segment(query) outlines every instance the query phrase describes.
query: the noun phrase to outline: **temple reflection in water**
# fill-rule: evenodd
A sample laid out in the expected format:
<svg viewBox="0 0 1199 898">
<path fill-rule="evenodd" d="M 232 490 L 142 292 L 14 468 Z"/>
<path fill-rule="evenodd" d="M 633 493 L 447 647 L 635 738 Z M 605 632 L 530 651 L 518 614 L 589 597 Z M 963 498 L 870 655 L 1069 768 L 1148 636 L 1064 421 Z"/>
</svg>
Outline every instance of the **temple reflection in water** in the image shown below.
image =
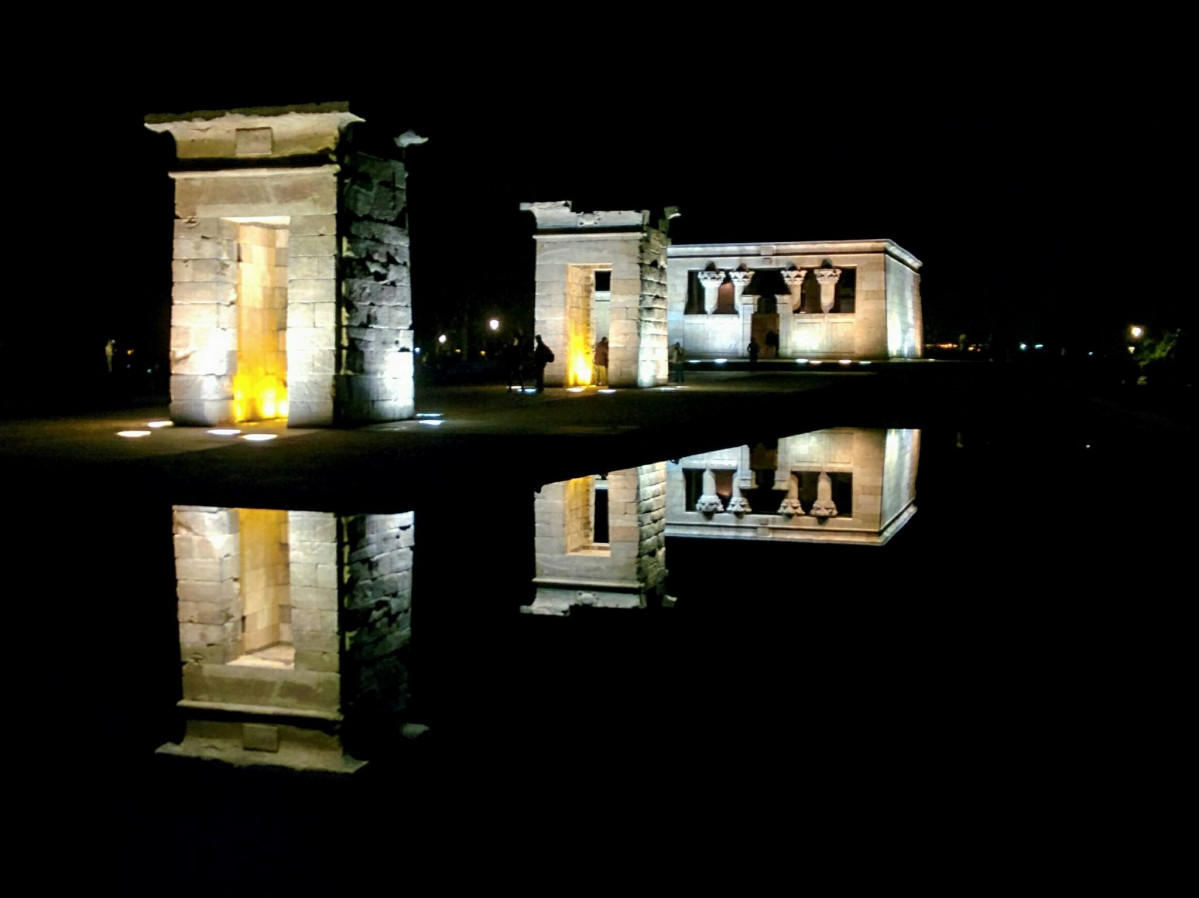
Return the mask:
<svg viewBox="0 0 1199 898">
<path fill-rule="evenodd" d="M 351 770 L 361 765 L 344 743 L 355 727 L 402 711 L 407 701 L 405 648 L 409 642 L 414 531 L 413 513 L 339 516 L 331 513 L 265 509 L 174 506 L 173 516 L 182 676 L 181 708 L 187 723 L 182 743 L 164 745 L 160 751 L 239 763 L 273 763 L 299 768 Z"/>
<path fill-rule="evenodd" d="M 666 535 L 671 536 L 883 545 L 914 515 L 915 482 L 919 450 L 920 430 L 896 429 L 834 428 L 685 457 L 667 467 Z"/>
<path fill-rule="evenodd" d="M 920 431 L 912 429 L 833 428 L 616 471 L 546 485 L 535 495 L 536 597 L 526 612 L 561 616 L 575 606 L 630 608 L 646 606 L 664 598 L 666 536 L 882 546 L 913 517 Z"/>
</svg>

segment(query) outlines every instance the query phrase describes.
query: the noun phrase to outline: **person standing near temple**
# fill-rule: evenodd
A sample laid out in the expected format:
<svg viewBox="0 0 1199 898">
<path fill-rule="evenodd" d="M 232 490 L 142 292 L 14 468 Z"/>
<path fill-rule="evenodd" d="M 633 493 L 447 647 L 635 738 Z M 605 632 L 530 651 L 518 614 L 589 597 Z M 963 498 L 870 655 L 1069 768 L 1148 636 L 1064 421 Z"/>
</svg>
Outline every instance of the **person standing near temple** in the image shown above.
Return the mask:
<svg viewBox="0 0 1199 898">
<path fill-rule="evenodd" d="M 533 354 L 533 359 L 536 376 L 536 392 L 541 394 L 544 390 L 544 374 L 546 366 L 554 360 L 554 354 L 542 340 L 541 335 L 537 334 L 535 338 L 535 346 Z"/>
<path fill-rule="evenodd" d="M 607 386 L 608 380 L 609 344 L 607 335 L 596 344 L 594 351 L 594 383 L 598 386 L 600 385 Z"/>
<path fill-rule="evenodd" d="M 684 374 L 685 354 L 680 342 L 676 341 L 670 348 L 669 355 L 669 367 L 673 368 L 674 372 L 675 382 L 679 384 L 683 383 L 684 379 Z"/>
<path fill-rule="evenodd" d="M 112 375 L 113 367 L 113 361 L 115 346 L 115 339 L 109 339 L 105 346 L 105 355 L 108 373 Z"/>
</svg>

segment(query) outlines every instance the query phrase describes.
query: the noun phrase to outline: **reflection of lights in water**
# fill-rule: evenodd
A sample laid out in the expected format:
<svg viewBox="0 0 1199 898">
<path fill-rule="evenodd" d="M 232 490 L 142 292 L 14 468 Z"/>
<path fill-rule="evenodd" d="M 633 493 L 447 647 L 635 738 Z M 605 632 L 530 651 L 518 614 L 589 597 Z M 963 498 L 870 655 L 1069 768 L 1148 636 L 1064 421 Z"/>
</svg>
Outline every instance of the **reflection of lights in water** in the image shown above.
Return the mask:
<svg viewBox="0 0 1199 898">
<path fill-rule="evenodd" d="M 439 426 L 444 422 L 441 420 L 427 420 L 419 420 L 417 423 L 421 425 L 435 426 Z"/>
<path fill-rule="evenodd" d="M 809 364 L 813 366 L 818 366 L 822 364 L 822 360 L 811 360 L 810 359 Z"/>
<path fill-rule="evenodd" d="M 227 428 L 215 428 L 207 431 L 210 435 L 225 436 L 233 436 L 241 433 L 241 429 Z"/>
<path fill-rule="evenodd" d="M 523 389 L 523 393 L 530 394 L 535 394 L 537 391 L 535 387 L 527 387 Z"/>
<path fill-rule="evenodd" d="M 1038 343 L 1033 345 L 1035 350 L 1040 350 L 1044 348 L 1044 344 L 1040 343 Z"/>
<path fill-rule="evenodd" d="M 443 413 L 437 412 L 422 412 L 416 414 L 416 418 L 441 418 L 443 415 Z"/>
<path fill-rule="evenodd" d="M 126 438 L 136 438 L 148 436 L 151 434 L 151 430 L 124 430 L 119 432 L 115 435 Z"/>
<path fill-rule="evenodd" d="M 173 422 L 166 420 L 160 420 L 158 421 L 153 421 L 147 422 L 147 426 L 153 429 L 168 427 L 172 426 Z"/>
<path fill-rule="evenodd" d="M 260 434 L 248 434 L 243 436 L 242 438 L 248 441 L 257 442 L 262 442 L 276 439 L 277 435 L 275 434 L 270 434 L 262 433 Z"/>
<path fill-rule="evenodd" d="M 809 360 L 806 358 L 798 358 L 794 361 L 798 364 L 804 365 L 809 363 Z"/>
<path fill-rule="evenodd" d="M 869 360 L 862 360 L 858 362 L 858 364 L 863 365 L 869 365 L 873 363 Z"/>
</svg>

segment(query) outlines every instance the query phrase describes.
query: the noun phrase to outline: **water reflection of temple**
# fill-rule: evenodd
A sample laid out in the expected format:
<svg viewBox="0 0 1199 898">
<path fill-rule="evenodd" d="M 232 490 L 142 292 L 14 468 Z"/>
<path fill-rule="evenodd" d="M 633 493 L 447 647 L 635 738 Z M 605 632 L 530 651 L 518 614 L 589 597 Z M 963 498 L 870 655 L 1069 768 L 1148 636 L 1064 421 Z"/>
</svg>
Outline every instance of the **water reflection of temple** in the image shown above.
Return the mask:
<svg viewBox="0 0 1199 898">
<path fill-rule="evenodd" d="M 270 763 L 299 768 L 351 770 L 362 765 L 348 750 L 356 725 L 366 729 L 403 712 L 407 699 L 405 648 L 409 641 L 414 530 L 412 513 L 339 516 L 331 513 L 264 509 L 175 506 L 173 518 L 183 696 L 178 704 L 187 722 L 182 743 L 163 745 L 162 752 L 244 763 Z"/>
<path fill-rule="evenodd" d="M 914 515 L 915 480 L 919 451 L 920 430 L 835 428 L 685 457 L 667 467 L 666 532 L 667 536 L 883 545 Z"/>
<path fill-rule="evenodd" d="M 665 561 L 666 464 L 661 462 L 599 475 L 591 475 L 546 485 L 535 495 L 536 598 L 528 610 L 540 614 L 563 614 L 576 604 L 603 607 L 642 607 L 660 597 L 666 574 Z"/>
</svg>

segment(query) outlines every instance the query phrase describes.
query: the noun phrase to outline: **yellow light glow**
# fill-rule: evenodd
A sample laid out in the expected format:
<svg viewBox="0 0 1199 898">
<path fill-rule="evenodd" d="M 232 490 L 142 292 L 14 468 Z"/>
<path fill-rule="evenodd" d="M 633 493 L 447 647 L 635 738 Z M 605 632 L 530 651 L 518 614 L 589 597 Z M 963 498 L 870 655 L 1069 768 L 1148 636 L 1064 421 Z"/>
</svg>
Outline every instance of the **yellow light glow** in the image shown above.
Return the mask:
<svg viewBox="0 0 1199 898">
<path fill-rule="evenodd" d="M 149 436 L 152 432 L 148 430 L 124 430 L 119 432 L 115 435 L 126 438 L 137 438 Z"/>
<path fill-rule="evenodd" d="M 592 365 L 588 357 L 588 348 L 583 334 L 577 334 L 570 337 L 568 353 L 567 386 L 583 386 L 589 384 L 592 378 Z"/>
<path fill-rule="evenodd" d="M 281 418 L 287 417 L 289 405 L 286 386 L 279 377 L 259 372 L 255 373 L 239 372 L 234 378 L 233 390 L 234 394 L 233 410 L 235 422 L 240 423 L 245 421 Z"/>
</svg>

